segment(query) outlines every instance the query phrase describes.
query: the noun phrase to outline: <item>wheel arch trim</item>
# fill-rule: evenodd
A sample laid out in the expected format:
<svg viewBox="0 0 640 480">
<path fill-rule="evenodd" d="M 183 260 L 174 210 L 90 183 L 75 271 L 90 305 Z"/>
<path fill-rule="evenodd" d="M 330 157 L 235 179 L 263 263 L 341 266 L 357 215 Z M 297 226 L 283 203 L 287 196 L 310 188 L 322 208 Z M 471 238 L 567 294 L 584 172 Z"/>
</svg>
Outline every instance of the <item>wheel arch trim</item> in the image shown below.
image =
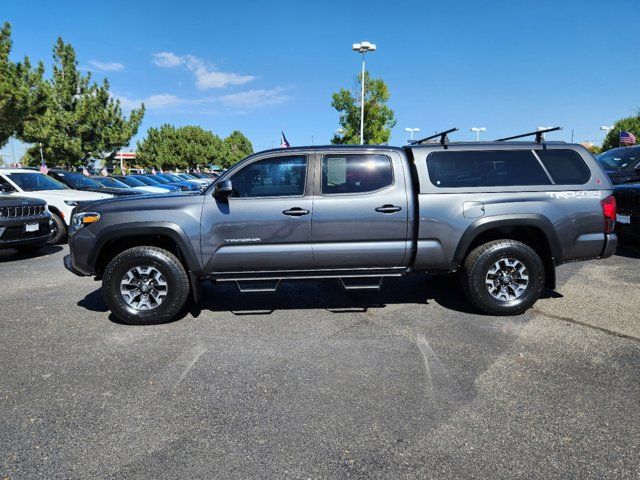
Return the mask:
<svg viewBox="0 0 640 480">
<path fill-rule="evenodd" d="M 550 220 L 546 217 L 540 214 L 516 214 L 512 215 L 505 215 L 485 217 L 478 219 L 468 226 L 458 243 L 454 256 L 454 264 L 461 265 L 468 252 L 469 248 L 477 237 L 483 233 L 497 228 L 506 227 L 533 227 L 539 229 L 544 235 L 547 241 L 555 265 L 562 263 L 562 247 L 556 231 Z"/>
<path fill-rule="evenodd" d="M 197 256 L 186 234 L 177 224 L 170 222 L 138 222 L 134 225 L 113 225 L 100 230 L 96 237 L 94 247 L 88 257 L 88 264 L 95 267 L 97 261 L 104 247 L 111 241 L 133 237 L 147 235 L 155 235 L 167 237 L 175 242 L 184 258 L 188 270 L 192 272 L 199 272 L 201 269 Z"/>
</svg>

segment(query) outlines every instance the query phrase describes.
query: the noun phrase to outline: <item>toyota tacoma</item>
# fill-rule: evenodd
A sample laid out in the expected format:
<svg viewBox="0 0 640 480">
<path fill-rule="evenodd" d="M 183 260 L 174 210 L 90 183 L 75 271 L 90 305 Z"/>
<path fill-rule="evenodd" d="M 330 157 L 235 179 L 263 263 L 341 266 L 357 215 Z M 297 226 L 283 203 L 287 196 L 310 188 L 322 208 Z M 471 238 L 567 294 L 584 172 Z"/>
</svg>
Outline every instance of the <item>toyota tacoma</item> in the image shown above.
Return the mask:
<svg viewBox="0 0 640 480">
<path fill-rule="evenodd" d="M 448 142 L 447 131 L 401 148 L 386 146 L 317 146 L 269 150 L 251 155 L 222 174 L 211 187 L 200 193 L 120 198 L 79 206 L 70 226 L 70 252 L 64 264 L 72 272 L 101 280 L 105 302 L 114 314 L 125 323 L 142 324 L 168 322 L 179 314 L 190 294 L 198 301 L 201 281 L 235 282 L 242 291 L 274 291 L 282 280 L 336 278 L 347 290 L 378 289 L 384 278 L 413 274 L 459 273 L 463 290 L 476 309 L 491 315 L 508 315 L 524 313 L 540 296 L 545 287 L 555 288 L 555 267 L 565 262 L 610 257 L 617 247 L 615 231 L 616 206 L 611 181 L 595 158 L 581 145 L 547 141 L 536 131 L 536 141 Z"/>
</svg>

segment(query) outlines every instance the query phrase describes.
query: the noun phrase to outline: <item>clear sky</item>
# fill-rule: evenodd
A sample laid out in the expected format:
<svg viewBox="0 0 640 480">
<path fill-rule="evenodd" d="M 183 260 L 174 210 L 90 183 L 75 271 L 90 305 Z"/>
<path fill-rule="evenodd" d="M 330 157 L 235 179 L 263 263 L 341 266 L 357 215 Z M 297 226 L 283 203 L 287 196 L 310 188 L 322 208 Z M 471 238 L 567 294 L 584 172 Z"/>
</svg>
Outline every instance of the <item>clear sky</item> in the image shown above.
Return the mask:
<svg viewBox="0 0 640 480">
<path fill-rule="evenodd" d="M 0 0 L 0 21 L 8 20 L 13 25 L 14 59 L 28 54 L 32 60 L 44 59 L 50 74 L 51 50 L 58 35 L 75 47 L 81 67 L 92 71 L 97 80 L 107 76 L 113 93 L 128 108 L 143 100 L 148 108 L 142 127 L 131 146 L 151 127 L 166 123 L 199 125 L 223 136 L 238 128 L 250 138 L 257 150 L 277 146 L 283 129 L 292 145 L 327 143 L 338 126 L 338 114 L 330 106 L 331 94 L 341 87 L 353 87 L 360 65 L 360 56 L 351 51 L 351 43 L 366 40 L 376 43 L 379 50 L 367 56 L 367 70 L 388 82 L 397 122 L 391 144 L 405 143 L 404 127 L 420 127 L 423 134 L 456 126 L 462 130 L 451 139 L 475 139 L 470 127 L 486 127 L 488 139 L 559 124 L 566 129 L 548 138 L 569 140 L 574 129 L 576 141 L 602 141 L 601 127 L 640 108 L 640 0 L 525 0 L 353 1 L 348 0 L 247 2 L 237 1 L 111 1 L 105 2 Z"/>
</svg>

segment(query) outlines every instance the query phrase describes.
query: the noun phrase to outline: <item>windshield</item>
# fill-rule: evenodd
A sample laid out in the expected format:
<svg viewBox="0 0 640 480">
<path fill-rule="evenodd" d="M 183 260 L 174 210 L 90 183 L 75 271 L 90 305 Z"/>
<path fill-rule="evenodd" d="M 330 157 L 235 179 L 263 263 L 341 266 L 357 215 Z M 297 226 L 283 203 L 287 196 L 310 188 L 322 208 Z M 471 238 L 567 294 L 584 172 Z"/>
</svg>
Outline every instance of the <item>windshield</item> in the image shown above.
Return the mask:
<svg viewBox="0 0 640 480">
<path fill-rule="evenodd" d="M 71 184 L 75 188 L 79 189 L 84 188 L 101 188 L 101 185 L 99 183 L 83 174 L 79 173 L 71 172 L 57 172 L 56 174 Z"/>
<path fill-rule="evenodd" d="M 160 184 L 160 182 L 145 176 L 134 176 L 136 177 L 131 177 L 138 180 L 144 184 L 150 186 L 152 186 Z"/>
<path fill-rule="evenodd" d="M 192 180 L 197 178 L 190 174 L 186 174 L 186 173 L 184 174 L 179 174 L 180 177 L 187 180 Z"/>
<path fill-rule="evenodd" d="M 128 185 L 116 179 L 109 177 L 102 177 L 100 178 L 96 178 L 96 181 L 107 187 L 126 189 L 130 188 Z"/>
<path fill-rule="evenodd" d="M 597 156 L 597 158 L 601 165 L 607 170 L 624 170 L 633 165 L 640 160 L 640 149 L 634 148 L 627 149 L 616 149 L 608 151 Z"/>
<path fill-rule="evenodd" d="M 177 176 L 172 174 L 162 174 L 162 177 L 160 178 L 164 178 L 170 181 L 171 182 L 181 182 L 185 180 Z"/>
<path fill-rule="evenodd" d="M 164 184 L 171 183 L 171 181 L 163 176 L 163 174 L 156 174 L 156 175 L 145 177 L 156 181 L 158 183 Z"/>
<path fill-rule="evenodd" d="M 68 189 L 68 187 L 56 180 L 46 175 L 36 172 L 31 173 L 4 173 L 7 177 L 17 185 L 22 190 L 26 192 L 32 191 L 53 190 L 61 190 Z"/>
<path fill-rule="evenodd" d="M 147 185 L 138 179 L 130 176 L 126 176 L 124 177 L 118 177 L 117 180 L 131 187 L 143 187 Z"/>
</svg>

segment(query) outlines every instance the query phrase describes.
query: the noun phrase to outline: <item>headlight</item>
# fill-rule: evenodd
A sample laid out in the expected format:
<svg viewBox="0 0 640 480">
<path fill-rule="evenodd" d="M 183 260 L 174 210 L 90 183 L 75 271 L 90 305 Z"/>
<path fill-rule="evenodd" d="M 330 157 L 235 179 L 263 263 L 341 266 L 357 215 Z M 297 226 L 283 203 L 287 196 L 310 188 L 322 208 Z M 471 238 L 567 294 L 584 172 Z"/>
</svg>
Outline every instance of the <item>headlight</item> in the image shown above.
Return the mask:
<svg viewBox="0 0 640 480">
<path fill-rule="evenodd" d="M 100 219 L 100 214 L 95 212 L 84 212 L 73 215 L 71 222 L 71 231 L 72 233 L 79 230 L 85 226 L 91 224 L 98 222 Z"/>
<path fill-rule="evenodd" d="M 66 205 L 74 207 L 78 205 L 78 203 L 77 201 L 69 200 L 64 200 L 64 202 Z"/>
</svg>

